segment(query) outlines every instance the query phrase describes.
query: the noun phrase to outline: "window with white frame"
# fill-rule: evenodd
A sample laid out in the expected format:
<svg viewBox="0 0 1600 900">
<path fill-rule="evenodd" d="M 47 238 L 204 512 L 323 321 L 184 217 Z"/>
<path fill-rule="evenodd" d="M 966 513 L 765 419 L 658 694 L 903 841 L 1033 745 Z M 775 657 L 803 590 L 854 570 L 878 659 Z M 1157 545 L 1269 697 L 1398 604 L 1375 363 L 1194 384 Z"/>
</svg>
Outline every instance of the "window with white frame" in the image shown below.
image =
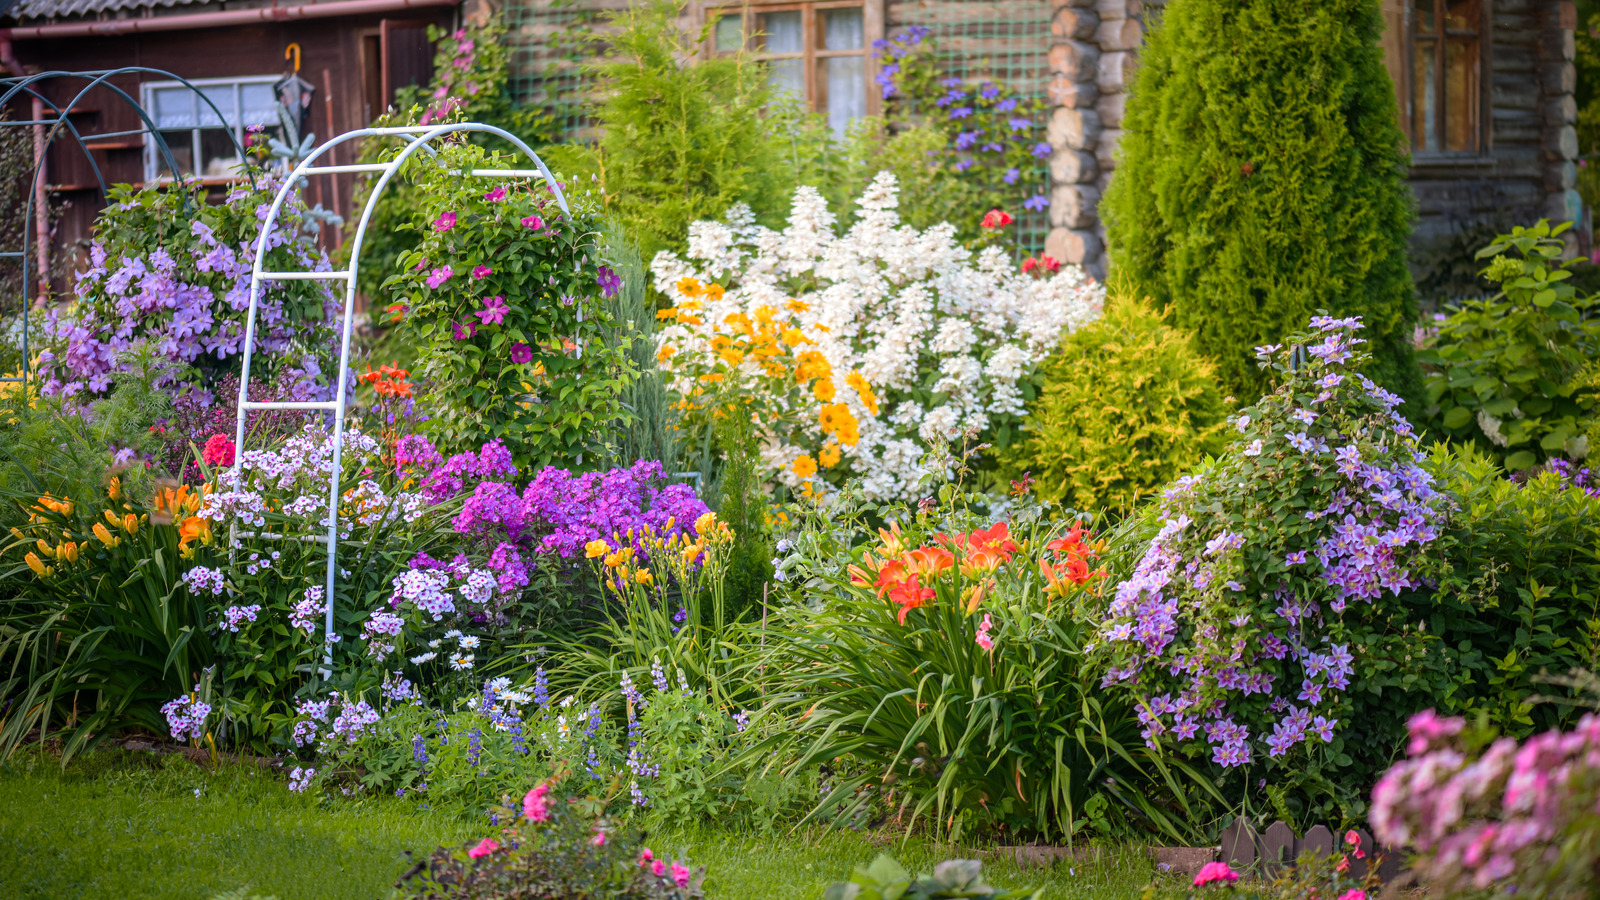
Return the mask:
<svg viewBox="0 0 1600 900">
<path fill-rule="evenodd" d="M 279 74 L 225 79 L 193 79 L 193 89 L 181 82 L 150 82 L 142 85 L 143 106 L 165 140 L 182 174 L 206 178 L 234 178 L 240 160 L 236 149 L 244 144 L 246 128 L 255 125 L 277 126 L 277 101 L 273 88 Z M 154 139 L 146 137 L 145 176 L 148 181 L 171 177 L 166 162 L 158 155 Z"/>
</svg>

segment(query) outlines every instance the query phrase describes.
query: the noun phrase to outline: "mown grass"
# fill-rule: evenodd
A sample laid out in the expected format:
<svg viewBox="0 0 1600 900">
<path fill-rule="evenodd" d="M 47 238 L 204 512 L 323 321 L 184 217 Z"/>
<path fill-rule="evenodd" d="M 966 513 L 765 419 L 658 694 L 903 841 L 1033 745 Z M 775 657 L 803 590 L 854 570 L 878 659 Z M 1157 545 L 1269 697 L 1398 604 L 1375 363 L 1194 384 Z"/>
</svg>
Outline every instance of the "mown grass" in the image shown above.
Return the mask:
<svg viewBox="0 0 1600 900">
<path fill-rule="evenodd" d="M 49 755 L 24 751 L 0 768 L 0 897 L 58 900 L 203 900 L 239 891 L 287 900 L 384 898 L 408 863 L 405 853 L 476 838 L 484 826 L 387 797 L 307 797 L 288 792 L 282 776 L 242 764 L 203 769 L 181 758 L 105 750 L 80 758 L 65 770 Z M 706 825 L 661 830 L 648 838 L 658 852 L 689 855 L 694 864 L 708 867 L 707 893 L 714 900 L 819 900 L 825 887 L 886 850 L 914 870 L 926 870 L 957 851 L 922 840 L 826 831 L 768 835 L 738 834 Z M 999 860 L 984 866 L 990 882 L 1001 887 L 1043 887 L 1049 900 L 1134 900 L 1154 875 L 1139 853 L 1112 853 L 1102 862 L 1023 870 Z"/>
</svg>

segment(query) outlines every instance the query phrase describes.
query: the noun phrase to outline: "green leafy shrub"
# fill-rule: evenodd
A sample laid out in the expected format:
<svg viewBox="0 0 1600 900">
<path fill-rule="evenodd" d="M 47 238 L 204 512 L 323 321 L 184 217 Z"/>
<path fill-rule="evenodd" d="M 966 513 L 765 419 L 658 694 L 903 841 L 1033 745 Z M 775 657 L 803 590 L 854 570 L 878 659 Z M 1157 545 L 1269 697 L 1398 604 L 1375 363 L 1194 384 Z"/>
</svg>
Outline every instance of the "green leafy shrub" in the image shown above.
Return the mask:
<svg viewBox="0 0 1600 900">
<path fill-rule="evenodd" d="M 594 146 L 567 145 L 552 150 L 551 158 L 564 170 L 596 174 L 603 191 L 608 212 L 620 222 L 648 261 L 661 249 L 683 249 L 691 221 L 716 218 L 737 202 L 769 215 L 781 210 L 795 183 L 789 136 L 793 106 L 775 105 L 766 67 L 742 55 L 702 59 L 700 39 L 679 30 L 680 1 L 653 0 L 619 11 L 610 40 L 611 54 L 593 67 L 598 81 L 607 87 L 605 98 L 593 112 L 602 133 Z"/>
<path fill-rule="evenodd" d="M 1572 706 L 1535 702 L 1535 696 L 1552 692 L 1539 678 L 1600 666 L 1600 498 L 1550 471 L 1520 483 L 1507 477 L 1490 458 L 1471 448 L 1454 448 L 1437 445 L 1424 464 L 1457 505 L 1438 542 L 1437 590 L 1417 598 L 1414 614 L 1432 641 L 1424 664 L 1447 674 L 1440 691 L 1410 704 L 1416 709 L 1433 707 L 1442 714 L 1485 715 L 1487 724 L 1512 737 L 1521 739 L 1540 731 L 1571 726 L 1577 716 Z"/>
<path fill-rule="evenodd" d="M 1070 333 L 1040 368 L 1038 393 L 1021 425 L 1022 436 L 996 454 L 1002 478 L 1018 480 L 1030 473 L 1038 497 L 1079 509 L 1108 509 L 1126 513 L 1142 498 L 1222 448 L 1228 411 L 1209 361 L 1195 353 L 1187 335 L 1167 325 L 1146 304 L 1123 296 L 1108 303 L 1100 318 Z"/>
<path fill-rule="evenodd" d="M 1473 442 L 1500 458 L 1507 469 L 1515 471 L 1529 468 L 1553 456 L 1581 456 L 1588 451 L 1586 433 L 1593 425 L 1598 396 L 1583 380 L 1584 369 L 1600 352 L 1600 324 L 1585 318 L 1593 300 L 1579 295 L 1570 280 L 1576 260 L 1561 260 L 1565 247 L 1559 239 L 1571 223 L 1552 228 L 1543 222 L 1502 235 L 1477 253 L 1477 258 L 1491 260 L 1481 275 L 1502 290 L 1487 300 L 1465 302 L 1446 319 L 1419 358 L 1431 368 L 1425 385 L 1431 426 L 1455 440 Z"/>
<path fill-rule="evenodd" d="M 523 181 L 491 183 L 452 175 L 451 171 L 504 165 L 506 160 L 472 144 L 453 144 L 439 154 L 436 164 L 419 166 L 418 183 L 426 199 L 405 227 L 422 235 L 418 246 L 401 254 L 399 271 L 384 282 L 384 289 L 404 308 L 404 323 L 416 334 L 422 377 L 429 382 L 433 417 L 426 427 L 447 450 L 474 448 L 488 440 L 501 439 L 522 468 L 599 457 L 604 432 L 630 421 L 618 398 L 632 375 L 626 344 L 607 342 L 613 327 L 605 302 L 621 285 L 614 271 L 600 262 L 599 219 L 583 197 L 567 195 L 572 215 L 563 213 L 548 185 Z"/>
<path fill-rule="evenodd" d="M 937 865 L 931 874 L 914 877 L 900 864 L 887 854 L 880 854 L 870 865 L 856 868 L 850 881 L 832 884 L 824 895 L 824 900 L 952 900 L 956 898 L 972 898 L 976 900 L 1036 900 L 1043 895 L 1042 891 L 1010 891 L 993 888 L 983 880 L 980 861 L 967 859 L 948 860 Z"/>
<path fill-rule="evenodd" d="M 1382 27 L 1376 0 L 1336 0 L 1308 5 L 1300 0 L 1256 0 L 1227 4 L 1204 0 L 1172 0 L 1146 38 L 1134 87 L 1129 95 L 1118 166 L 1102 205 L 1112 262 L 1139 293 L 1176 310 L 1176 324 L 1195 333 L 1200 351 L 1217 362 L 1221 378 L 1240 396 L 1253 396 L 1267 387 L 1248 351 L 1298 327 L 1318 308 L 1363 317 L 1375 356 L 1371 376 L 1409 399 L 1421 393 L 1410 344 L 1415 308 L 1406 258 L 1412 212 L 1403 179 L 1404 152 L 1392 84 L 1377 43 Z"/>
</svg>

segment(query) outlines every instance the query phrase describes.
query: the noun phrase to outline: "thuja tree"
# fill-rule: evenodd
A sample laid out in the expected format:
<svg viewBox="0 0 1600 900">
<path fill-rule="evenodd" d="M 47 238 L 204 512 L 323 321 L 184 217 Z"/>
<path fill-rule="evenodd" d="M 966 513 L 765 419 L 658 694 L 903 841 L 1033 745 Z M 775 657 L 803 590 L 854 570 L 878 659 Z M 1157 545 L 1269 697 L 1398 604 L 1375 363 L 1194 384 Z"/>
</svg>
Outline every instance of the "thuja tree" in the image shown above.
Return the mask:
<svg viewBox="0 0 1600 900">
<path fill-rule="evenodd" d="M 1382 27 L 1376 0 L 1228 0 L 1173 0 L 1149 36 L 1126 112 L 1120 160 L 1103 205 L 1113 265 L 1140 290 L 1176 312 L 1177 325 L 1195 331 L 1201 351 L 1217 360 L 1221 377 L 1245 397 L 1266 387 L 1247 347 L 1274 342 L 1320 308 L 1364 318 L 1374 357 L 1370 375 L 1407 398 L 1420 392 L 1408 344 L 1414 315 L 1413 287 L 1404 261 L 1410 221 L 1409 197 L 1400 177 L 1403 153 L 1394 96 L 1377 41 Z"/>
</svg>

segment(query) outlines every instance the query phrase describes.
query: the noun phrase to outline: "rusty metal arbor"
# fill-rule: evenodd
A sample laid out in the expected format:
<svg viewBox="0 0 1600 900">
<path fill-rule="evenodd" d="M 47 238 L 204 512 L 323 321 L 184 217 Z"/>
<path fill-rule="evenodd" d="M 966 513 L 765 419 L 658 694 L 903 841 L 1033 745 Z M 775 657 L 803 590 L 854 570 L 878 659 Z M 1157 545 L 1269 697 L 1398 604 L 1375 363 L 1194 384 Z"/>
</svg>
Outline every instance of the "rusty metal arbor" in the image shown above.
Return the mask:
<svg viewBox="0 0 1600 900">
<path fill-rule="evenodd" d="M 29 268 L 38 262 L 38 277 L 46 277 L 43 252 L 49 233 L 34 226 L 43 213 L 47 186 L 42 183 L 48 151 L 60 134 L 67 133 L 76 141 L 90 167 L 102 198 L 107 194 L 107 184 L 88 143 L 91 139 L 144 136 L 175 183 L 181 183 L 183 176 L 166 140 L 141 104 L 110 79 L 125 75 L 151 75 L 180 84 L 192 91 L 221 120 L 224 115 L 211 99 L 187 79 L 164 70 L 147 67 L 124 67 L 116 69 L 89 71 L 49 71 L 0 79 L 0 111 L 19 99 L 30 99 L 33 113 L 29 119 L 0 119 L 0 128 L 30 127 L 35 133 L 35 159 L 28 183 L 21 248 L 0 247 L 0 259 L 18 259 L 21 263 L 20 319 L 22 360 L 18 375 L 0 377 L 0 383 L 28 383 L 32 356 L 29 345 L 29 313 L 36 287 Z M 113 98 L 120 98 L 142 123 L 140 128 L 84 134 L 69 118 L 85 98 L 97 91 L 109 92 Z M 63 108 L 41 90 L 48 83 L 84 83 Z M 241 162 L 244 158 L 244 150 L 230 130 L 229 136 Z M 190 202 L 186 193 L 182 199 L 186 210 Z"/>
<path fill-rule="evenodd" d="M 476 123 L 450 124 L 359 129 L 334 137 L 312 150 L 285 178 L 269 208 L 257 239 L 242 353 L 232 478 L 238 485 L 245 453 L 246 419 L 249 410 L 313 410 L 331 414 L 332 453 L 326 538 L 304 538 L 326 546 L 324 677 L 332 664 L 332 648 L 325 638 L 334 633 L 339 525 L 343 439 L 351 372 L 349 364 L 361 249 L 376 206 L 391 181 L 419 154 L 437 162 L 438 152 L 431 144 L 440 138 L 474 133 L 499 137 L 512 145 L 534 165 L 534 169 L 484 168 L 449 172 L 454 177 L 498 177 L 543 179 L 564 214 L 571 213 L 562 189 L 545 164 L 524 141 L 502 128 Z M 331 399 L 323 401 L 251 401 L 248 395 L 258 308 L 265 282 L 290 280 L 343 281 L 345 296 L 340 331 L 338 377 Z M 341 270 L 263 271 L 268 236 L 278 227 L 286 200 L 309 176 L 341 173 L 380 173 L 358 220 L 347 267 Z M 405 145 L 388 162 L 317 166 L 317 162 L 340 144 L 366 137 L 400 137 Z M 230 549 L 240 534 L 233 525 L 230 530 Z"/>
</svg>

